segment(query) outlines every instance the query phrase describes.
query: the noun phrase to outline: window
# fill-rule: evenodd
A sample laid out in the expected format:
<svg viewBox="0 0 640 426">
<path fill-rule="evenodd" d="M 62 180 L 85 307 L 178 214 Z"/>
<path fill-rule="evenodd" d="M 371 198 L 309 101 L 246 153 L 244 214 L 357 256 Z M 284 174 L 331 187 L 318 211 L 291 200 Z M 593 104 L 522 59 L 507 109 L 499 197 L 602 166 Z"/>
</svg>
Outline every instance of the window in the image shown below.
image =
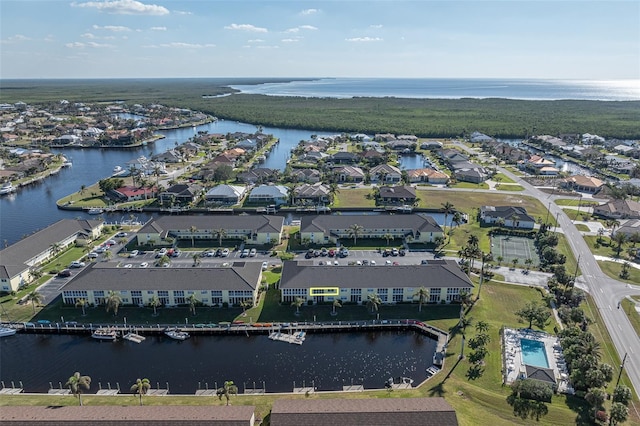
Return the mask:
<svg viewBox="0 0 640 426">
<path fill-rule="evenodd" d="M 351 289 L 351 296 L 350 300 L 351 302 L 360 303 L 362 300 L 362 289 Z"/>
<path fill-rule="evenodd" d="M 441 299 L 441 288 L 432 288 L 430 289 L 429 302 L 432 303 L 439 303 Z"/>
<path fill-rule="evenodd" d="M 386 288 L 380 288 L 382 289 L 378 289 L 378 295 L 383 303 L 387 303 L 388 301 L 388 289 Z"/>
<path fill-rule="evenodd" d="M 459 300 L 459 295 L 460 289 L 458 288 L 447 288 L 447 292 L 446 301 L 449 302 Z"/>
<path fill-rule="evenodd" d="M 212 290 L 211 293 L 211 303 L 214 304 L 218 304 L 218 305 L 223 303 L 222 292 L 223 291 L 217 290 Z M 204 299 L 203 302 L 204 304 Z"/>
<path fill-rule="evenodd" d="M 392 301 L 395 302 L 402 302 L 403 300 L 404 293 L 404 289 L 402 288 L 393 288 L 392 291 Z"/>
</svg>

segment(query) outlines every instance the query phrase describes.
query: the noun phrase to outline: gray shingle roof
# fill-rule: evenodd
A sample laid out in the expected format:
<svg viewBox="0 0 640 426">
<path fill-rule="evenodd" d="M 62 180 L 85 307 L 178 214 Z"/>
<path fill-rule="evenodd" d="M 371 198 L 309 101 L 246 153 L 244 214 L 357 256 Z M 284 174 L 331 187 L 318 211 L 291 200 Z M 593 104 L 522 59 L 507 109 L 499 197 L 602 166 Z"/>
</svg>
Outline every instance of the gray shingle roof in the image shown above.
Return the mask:
<svg viewBox="0 0 640 426">
<path fill-rule="evenodd" d="M 301 232 L 323 232 L 328 233 L 329 230 L 336 229 L 346 229 L 355 224 L 362 226 L 364 230 L 385 228 L 394 229 L 413 229 L 413 231 L 428 232 L 442 232 L 441 228 L 430 215 L 418 214 L 389 215 L 329 215 L 303 216 L 301 220 Z"/>
<path fill-rule="evenodd" d="M 261 262 L 236 262 L 230 267 L 207 268 L 201 267 L 195 268 L 189 267 L 181 268 L 177 267 L 163 268 L 117 268 L 110 264 L 103 264 L 99 263 L 87 268 L 81 272 L 64 286 L 63 291 L 80 290 L 103 290 L 107 291 L 136 290 L 254 290 L 259 283 L 261 268 Z"/>
<path fill-rule="evenodd" d="M 511 219 L 515 215 L 519 217 L 519 221 L 528 221 L 535 222 L 535 219 L 528 214 L 525 208 L 517 206 L 481 206 L 481 213 L 489 217 Z"/>
<path fill-rule="evenodd" d="M 456 414 L 453 408 L 442 398 L 381 398 L 353 399 L 324 399 L 320 400 L 306 399 L 279 399 L 274 401 L 269 422 L 273 426 L 290 426 L 307 425 L 322 426 L 351 425 L 386 426 L 392 425 L 415 426 L 451 426 L 458 425 Z"/>
<path fill-rule="evenodd" d="M 284 221 L 283 216 L 263 215 L 240 215 L 236 216 L 224 215 L 202 216 L 187 215 L 183 216 L 163 216 L 153 219 L 145 224 L 139 231 L 141 233 L 160 233 L 175 230 L 188 230 L 194 225 L 198 230 L 229 229 L 252 229 L 256 232 L 281 232 Z"/>
<path fill-rule="evenodd" d="M 353 288 L 388 288 L 392 287 L 417 288 L 421 287 L 432 288 L 461 288 L 472 289 L 473 285 L 467 276 L 454 261 L 448 260 L 432 261 L 427 265 L 368 266 L 310 266 L 301 262 L 289 261 L 284 263 L 280 285 L 281 289 L 288 288 L 332 287 Z"/>
</svg>

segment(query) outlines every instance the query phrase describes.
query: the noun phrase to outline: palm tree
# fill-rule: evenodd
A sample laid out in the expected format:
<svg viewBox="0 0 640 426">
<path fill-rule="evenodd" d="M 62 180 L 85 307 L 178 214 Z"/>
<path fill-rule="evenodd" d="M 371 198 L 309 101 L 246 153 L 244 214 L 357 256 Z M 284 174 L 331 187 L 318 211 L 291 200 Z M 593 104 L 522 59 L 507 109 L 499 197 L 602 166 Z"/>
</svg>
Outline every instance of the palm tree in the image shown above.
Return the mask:
<svg viewBox="0 0 640 426">
<path fill-rule="evenodd" d="M 386 233 L 381 237 L 384 238 L 386 241 L 388 247 L 390 240 L 393 240 L 394 238 L 394 236 L 390 233 Z"/>
<path fill-rule="evenodd" d="M 456 223 L 456 227 L 458 227 L 463 221 L 463 215 L 459 211 L 455 211 L 453 214 L 452 219 L 452 224 Z"/>
<path fill-rule="evenodd" d="M 529 258 L 526 258 L 524 262 L 526 266 L 526 269 L 529 270 L 531 266 L 532 262 L 533 264 L 533 259 Z"/>
<path fill-rule="evenodd" d="M 515 269 L 519 261 L 519 259 L 518 258 L 514 258 L 512 261 L 514 269 Z"/>
<path fill-rule="evenodd" d="M 215 239 L 219 240 L 218 241 L 220 247 L 222 244 L 222 240 L 227 237 L 227 233 L 225 228 L 220 228 L 212 231 L 212 235 Z"/>
<path fill-rule="evenodd" d="M 342 306 L 341 302 L 339 299 L 335 299 L 333 302 L 332 307 L 332 311 L 331 315 L 337 315 L 336 307 L 337 308 L 341 308 Z"/>
<path fill-rule="evenodd" d="M 364 229 L 364 227 L 355 223 L 348 228 L 348 235 L 353 238 L 354 242 L 354 246 L 355 246 L 357 242 L 357 238 L 361 235 Z"/>
<path fill-rule="evenodd" d="M 187 301 L 189 304 L 189 308 L 192 313 L 192 315 L 196 316 L 196 306 L 199 302 L 200 301 L 196 298 L 195 294 L 191 294 L 187 299 Z"/>
<path fill-rule="evenodd" d="M 157 307 L 161 305 L 160 300 L 157 295 L 153 295 L 151 299 L 149 301 L 149 306 L 151 306 L 152 307 L 154 311 L 153 315 L 154 317 L 157 316 Z"/>
<path fill-rule="evenodd" d="M 49 250 L 50 250 L 52 257 L 56 257 L 62 250 L 62 246 L 58 243 L 52 243 Z"/>
<path fill-rule="evenodd" d="M 616 250 L 616 257 L 619 257 L 622 248 L 622 244 L 624 244 L 627 240 L 627 235 L 621 232 L 617 232 L 613 238 L 613 241 L 615 241 L 617 245 Z"/>
<path fill-rule="evenodd" d="M 481 320 L 482 321 L 478 321 L 475 326 L 476 332 L 480 333 L 484 333 L 488 332 L 489 328 L 489 324 L 485 321 Z"/>
<path fill-rule="evenodd" d="M 246 309 L 254 307 L 253 306 L 253 300 L 251 299 L 247 299 L 240 302 L 240 306 L 243 308 L 243 313 L 246 312 Z"/>
<path fill-rule="evenodd" d="M 419 299 L 419 312 L 421 312 L 422 305 L 426 302 L 430 294 L 428 290 L 424 287 L 421 287 L 414 293 L 414 297 L 418 297 Z"/>
<path fill-rule="evenodd" d="M 114 311 L 114 316 L 117 316 L 118 311 L 119 307 L 122 303 L 122 299 L 119 293 L 110 290 L 105 301 L 106 309 L 107 312 Z"/>
<path fill-rule="evenodd" d="M 201 261 L 200 259 L 202 254 L 196 253 L 192 255 L 193 261 L 193 266 L 197 266 L 200 265 Z"/>
<path fill-rule="evenodd" d="M 138 378 L 135 383 L 131 386 L 130 391 L 135 394 L 139 395 L 140 406 L 144 405 L 142 401 L 142 396 L 146 394 L 151 387 L 149 379 L 146 378 L 142 379 Z"/>
<path fill-rule="evenodd" d="M 113 258 L 113 254 L 110 250 L 106 250 L 103 255 L 103 259 L 106 261 L 107 261 Z"/>
<path fill-rule="evenodd" d="M 87 303 L 86 299 L 82 298 L 77 298 L 76 301 L 75 305 L 76 307 L 80 307 L 82 311 L 82 316 L 86 316 L 85 307 Z"/>
<path fill-rule="evenodd" d="M 194 225 L 193 224 L 190 228 L 192 243 L 192 247 L 194 247 L 195 241 L 195 232 L 199 229 Z"/>
<path fill-rule="evenodd" d="M 512 223 L 512 228 L 515 229 L 519 224 L 520 217 L 517 215 L 513 215 L 511 219 Z"/>
<path fill-rule="evenodd" d="M 296 297 L 292 303 L 291 302 L 291 306 L 295 306 L 296 308 L 296 313 L 294 314 L 299 315 L 300 313 L 299 309 L 304 303 L 304 299 L 300 297 Z"/>
<path fill-rule="evenodd" d="M 597 232 L 597 238 L 596 242 L 601 245 L 603 241 L 602 238 L 605 232 L 605 229 L 603 228 L 599 228 Z"/>
<path fill-rule="evenodd" d="M 220 400 L 222 400 L 223 395 L 226 399 L 226 404 L 228 407 L 229 403 L 230 397 L 232 395 L 237 395 L 238 391 L 238 389 L 236 385 L 235 385 L 233 381 L 225 381 L 223 387 L 218 389 L 216 393 Z"/>
<path fill-rule="evenodd" d="M 42 300 L 42 297 L 40 293 L 36 290 L 35 290 L 31 292 L 26 296 L 26 300 L 32 304 L 33 311 L 34 315 L 35 313 L 36 304 L 40 304 Z"/>
<path fill-rule="evenodd" d="M 468 245 L 474 248 L 477 248 L 479 243 L 479 238 L 475 235 L 473 234 L 469 235 L 469 236 L 467 241 Z"/>
<path fill-rule="evenodd" d="M 67 381 L 65 385 L 69 387 L 71 393 L 79 399 L 79 405 L 82 406 L 82 400 L 81 396 L 82 392 L 82 388 L 89 390 L 91 382 L 91 377 L 87 376 L 82 376 L 79 372 L 75 372 Z"/>
<path fill-rule="evenodd" d="M 371 313 L 377 312 L 382 301 L 377 293 L 372 293 L 367 296 L 367 307 L 371 309 Z"/>
<path fill-rule="evenodd" d="M 445 228 L 447 223 L 447 219 L 449 215 L 449 214 L 453 214 L 455 212 L 454 205 L 451 203 L 447 201 L 446 203 L 442 203 L 442 211 L 444 214 L 444 224 L 443 228 Z"/>
<path fill-rule="evenodd" d="M 496 224 L 500 227 L 504 227 L 505 223 L 505 219 L 503 217 L 499 217 L 496 221 Z"/>
</svg>

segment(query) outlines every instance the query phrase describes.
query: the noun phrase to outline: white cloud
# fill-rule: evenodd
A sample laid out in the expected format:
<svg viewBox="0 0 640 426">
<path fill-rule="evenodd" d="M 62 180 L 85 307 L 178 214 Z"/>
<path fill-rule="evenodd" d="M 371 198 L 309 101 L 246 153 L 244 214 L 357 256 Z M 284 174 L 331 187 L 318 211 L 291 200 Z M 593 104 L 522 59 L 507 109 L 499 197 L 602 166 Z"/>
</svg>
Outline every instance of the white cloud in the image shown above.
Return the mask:
<svg viewBox="0 0 640 426">
<path fill-rule="evenodd" d="M 54 36 L 52 34 L 50 34 L 48 35 L 44 38 L 45 43 L 46 42 L 50 42 L 54 41 Z"/>
<path fill-rule="evenodd" d="M 31 40 L 30 38 L 20 34 L 16 34 L 16 35 L 9 37 L 6 39 L 1 40 L 2 45 L 3 44 L 7 44 L 24 41 L 28 41 Z"/>
<path fill-rule="evenodd" d="M 80 36 L 83 38 L 93 39 L 97 38 L 94 34 L 90 33 L 85 33 Z"/>
<path fill-rule="evenodd" d="M 301 41 L 299 39 L 295 38 L 289 38 L 285 39 L 282 39 L 281 42 L 288 43 L 297 42 Z"/>
<path fill-rule="evenodd" d="M 285 33 L 297 33 L 299 32 L 299 28 L 297 27 L 293 28 L 291 28 L 286 30 Z"/>
<path fill-rule="evenodd" d="M 116 32 L 125 32 L 132 31 L 131 28 L 123 26 L 116 26 L 112 25 L 100 26 L 93 24 L 92 28 L 96 30 L 104 30 Z"/>
<path fill-rule="evenodd" d="M 266 41 L 262 39 L 251 39 L 246 42 L 248 43 L 263 43 Z"/>
<path fill-rule="evenodd" d="M 353 42 L 372 42 L 383 41 L 383 39 L 378 37 L 370 37 L 366 36 L 368 37 L 361 37 L 349 38 L 345 39 L 346 41 Z"/>
<path fill-rule="evenodd" d="M 215 47 L 215 44 L 197 44 L 181 42 L 170 42 L 172 43 L 168 43 L 160 44 L 159 47 L 170 48 L 206 48 Z"/>
<path fill-rule="evenodd" d="M 301 11 L 302 16 L 303 15 L 311 15 L 319 12 L 319 10 L 317 9 L 311 8 Z"/>
<path fill-rule="evenodd" d="M 266 33 L 269 31 L 265 28 L 257 27 L 253 25 L 249 24 L 236 24 L 234 23 L 232 24 L 224 27 L 224 29 L 233 30 L 239 30 L 243 31 L 254 32 Z"/>
<path fill-rule="evenodd" d="M 369 26 L 370 28 L 374 29 L 378 29 L 383 28 L 383 25 L 381 24 L 373 24 Z"/>
<path fill-rule="evenodd" d="M 319 28 L 309 25 L 303 25 L 298 27 L 301 29 L 308 30 L 316 30 Z"/>
<path fill-rule="evenodd" d="M 176 10 L 173 12 L 179 15 L 191 15 L 194 13 L 187 11 L 182 11 Z"/>
<path fill-rule="evenodd" d="M 170 13 L 168 9 L 162 6 L 151 4 L 145 4 L 136 0 L 108 0 L 106 1 L 91 1 L 82 3 L 74 2 L 70 3 L 72 7 L 90 8 L 94 8 L 100 11 L 112 14 L 141 15 L 153 15 L 157 16 L 162 15 L 166 15 Z"/>
<path fill-rule="evenodd" d="M 71 42 L 73 43 L 69 43 L 65 44 L 66 47 L 71 48 L 106 48 L 115 47 L 112 45 L 108 44 L 104 44 L 93 42 Z"/>
<path fill-rule="evenodd" d="M 262 45 L 258 45 L 260 46 L 256 46 L 256 48 L 261 49 L 279 49 L 279 46 L 277 45 L 267 45 L 269 46 Z"/>
<path fill-rule="evenodd" d="M 155 31 L 166 31 L 167 29 L 167 27 L 163 26 L 154 26 L 156 27 L 151 27 L 150 30 Z"/>
</svg>

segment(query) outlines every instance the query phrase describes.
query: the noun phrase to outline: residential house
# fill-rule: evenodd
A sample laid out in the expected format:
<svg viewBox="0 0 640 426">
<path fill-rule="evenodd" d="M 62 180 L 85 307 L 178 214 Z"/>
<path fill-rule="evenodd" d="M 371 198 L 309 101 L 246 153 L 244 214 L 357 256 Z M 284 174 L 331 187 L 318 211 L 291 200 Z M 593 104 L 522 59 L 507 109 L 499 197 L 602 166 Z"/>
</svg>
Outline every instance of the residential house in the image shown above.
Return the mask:
<svg viewBox="0 0 640 426">
<path fill-rule="evenodd" d="M 445 174 L 441 172 L 434 169 L 428 168 L 421 169 L 415 169 L 406 171 L 409 182 L 414 183 L 444 184 L 448 183 L 449 177 Z"/>
<path fill-rule="evenodd" d="M 155 295 L 163 306 L 177 306 L 187 304 L 190 296 L 194 295 L 203 306 L 220 306 L 224 304 L 239 306 L 243 301 L 251 300 L 255 305 L 262 276 L 260 262 L 235 262 L 226 267 L 174 268 L 119 268 L 110 263 L 98 262 L 83 270 L 62 288 L 62 299 L 64 304 L 75 305 L 78 298 L 84 298 L 88 304 L 97 306 L 104 305 L 109 292 L 114 291 L 120 295 L 123 305 L 147 306 Z"/>
<path fill-rule="evenodd" d="M 291 179 L 296 182 L 302 182 L 315 183 L 321 181 L 321 173 L 316 169 L 307 168 L 303 169 L 294 169 L 290 174 Z"/>
<path fill-rule="evenodd" d="M 517 206 L 482 206 L 480 209 L 480 219 L 483 224 L 494 225 L 498 224 L 506 227 L 522 229 L 533 229 L 535 224 L 535 218 L 534 218 L 528 214 L 525 208 Z"/>
<path fill-rule="evenodd" d="M 420 144 L 420 149 L 427 150 L 438 150 L 443 148 L 443 143 L 435 140 L 427 140 L 429 141 L 425 141 Z"/>
<path fill-rule="evenodd" d="M 386 133 L 384 134 L 375 134 L 374 136 L 374 140 L 380 142 L 388 142 L 396 139 L 395 135 L 394 134 Z"/>
<path fill-rule="evenodd" d="M 289 191 L 287 187 L 282 185 L 259 185 L 251 190 L 247 201 L 250 203 L 260 203 L 280 205 L 288 203 L 288 195 Z"/>
<path fill-rule="evenodd" d="M 162 204 L 188 204 L 197 201 L 202 193 L 202 186 L 194 184 L 189 184 L 180 183 L 171 186 L 164 191 L 161 192 L 158 196 L 158 201 Z"/>
<path fill-rule="evenodd" d="M 389 183 L 396 183 L 402 181 L 402 173 L 399 168 L 388 164 L 382 164 L 372 167 L 369 173 L 372 182 Z"/>
<path fill-rule="evenodd" d="M 471 165 L 475 167 L 473 167 L 454 169 L 454 175 L 457 180 L 462 182 L 481 183 L 488 179 L 489 175 L 488 171 L 482 167 L 475 165 Z"/>
<path fill-rule="evenodd" d="M 616 219 L 640 219 L 640 203 L 630 200 L 614 200 L 610 202 L 602 204 L 593 208 L 593 213 L 607 218 Z"/>
<path fill-rule="evenodd" d="M 531 155 L 528 159 L 520 162 L 520 168 L 536 174 L 555 175 L 559 174 L 559 170 L 555 168 L 555 162 L 538 155 Z"/>
<path fill-rule="evenodd" d="M 313 150 L 309 150 L 303 154 L 298 157 L 299 162 L 312 163 L 316 163 L 329 157 L 329 155 L 323 152 Z"/>
<path fill-rule="evenodd" d="M 565 187 L 565 188 L 580 192 L 596 193 L 604 186 L 604 182 L 597 178 L 589 176 L 579 175 L 575 175 L 562 179 L 560 182 L 561 186 Z"/>
<path fill-rule="evenodd" d="M 340 151 L 328 157 L 328 160 L 334 164 L 354 164 L 359 162 L 360 158 L 359 154 L 354 153 L 345 151 Z"/>
<path fill-rule="evenodd" d="M 329 186 L 320 182 L 313 184 L 304 184 L 295 188 L 293 194 L 293 204 L 312 204 L 317 205 L 329 203 L 331 202 L 331 190 Z"/>
<path fill-rule="evenodd" d="M 273 241 L 281 242 L 284 220 L 283 216 L 263 215 L 245 215 L 231 216 L 225 215 L 203 216 L 181 215 L 179 216 L 162 216 L 149 220 L 136 234 L 138 245 L 155 245 L 169 237 L 175 239 L 190 241 L 195 240 L 217 240 L 216 231 L 220 229 L 226 231 L 223 239 L 244 240 L 246 244 L 269 244 Z"/>
<path fill-rule="evenodd" d="M 240 182 L 252 184 L 259 183 L 273 182 L 277 181 L 279 176 L 279 172 L 277 169 L 263 168 L 254 168 L 245 172 L 238 174 L 237 179 Z"/>
<path fill-rule="evenodd" d="M 418 301 L 417 291 L 423 287 L 429 290 L 428 303 L 448 303 L 459 301 L 460 292 L 471 292 L 473 285 L 469 278 L 454 260 L 432 260 L 427 265 L 365 266 L 349 266 L 341 267 L 313 265 L 312 261 L 308 262 L 284 261 L 279 287 L 282 303 L 290 303 L 298 297 L 314 303 L 331 302 L 335 300 L 352 303 L 366 303 L 369 294 L 377 294 L 383 304 L 407 303 Z"/>
<path fill-rule="evenodd" d="M 341 167 L 337 167 L 332 169 L 332 173 L 336 175 L 339 182 L 352 182 L 356 183 L 364 181 L 365 174 L 361 168 L 353 166 L 343 166 Z"/>
<path fill-rule="evenodd" d="M 357 238 L 383 238 L 388 234 L 397 239 L 405 239 L 418 243 L 433 243 L 437 237 L 444 238 L 444 232 L 431 216 L 423 214 L 404 214 L 402 215 L 325 215 L 303 216 L 301 220 L 301 226 L 300 235 L 301 241 L 307 240 L 315 244 L 336 244 L 341 240 L 346 243 L 353 239 L 349 229 L 358 224 L 361 228 Z"/>
<path fill-rule="evenodd" d="M 0 292 L 7 292 L 15 291 L 29 283 L 33 279 L 30 275 L 31 269 L 38 266 L 57 254 L 57 251 L 62 250 L 74 244 L 83 244 L 99 237 L 103 227 L 103 221 L 95 220 L 63 219 L 42 230 L 36 232 L 0 251 Z"/>
<path fill-rule="evenodd" d="M 109 191 L 108 196 L 119 201 L 123 202 L 127 202 L 143 200 L 147 200 L 151 198 L 156 198 L 158 194 L 158 188 L 154 186 L 150 187 L 142 186 L 141 187 L 135 186 L 124 186 L 119 188 Z"/>
<path fill-rule="evenodd" d="M 255 406 L 191 406 L 187 405 L 135 406 L 96 406 L 52 406 L 33 406 L 26 410 L 20 406 L 7 406 L 0 410 L 0 422 L 3 426 L 58 425 L 66 425 L 81 424 L 85 426 L 103 426 L 106 418 L 110 424 L 164 425 L 169 424 L 177 426 L 253 426 L 257 424 L 255 417 Z"/>
<path fill-rule="evenodd" d="M 174 149 L 172 149 L 165 152 L 152 156 L 152 160 L 156 162 L 168 163 L 173 164 L 179 163 L 183 161 L 183 157 L 181 153 Z"/>
<path fill-rule="evenodd" d="M 636 243 L 640 242 L 640 219 L 631 219 L 627 220 L 616 229 L 614 233 L 623 233 L 628 237 L 635 240 Z"/>
<path fill-rule="evenodd" d="M 416 193 L 416 189 L 407 185 L 401 186 L 381 186 L 379 189 L 379 204 L 404 205 L 413 205 L 416 201 L 417 198 Z"/>
<path fill-rule="evenodd" d="M 494 140 L 493 139 L 493 138 L 485 134 L 476 131 L 472 133 L 470 137 L 470 141 L 473 143 L 482 143 L 490 141 Z"/>
<path fill-rule="evenodd" d="M 436 398 L 392 398 L 376 399 L 370 398 L 358 399 L 346 398 L 324 399 L 278 399 L 274 401 L 270 415 L 270 426 L 287 426 L 310 425 L 321 426 L 354 425 L 384 426 L 391 425 L 418 426 L 458 426 L 455 410 L 442 397 Z"/>
<path fill-rule="evenodd" d="M 385 160 L 385 155 L 381 152 L 375 149 L 368 149 L 363 151 L 361 155 L 363 160 L 370 165 L 377 165 L 383 163 Z"/>
<path fill-rule="evenodd" d="M 416 142 L 412 142 L 411 140 L 392 140 L 394 141 L 390 141 L 385 144 L 388 148 L 392 150 L 397 151 L 411 150 L 411 151 L 415 150 L 416 144 Z"/>
<path fill-rule="evenodd" d="M 235 148 L 240 148 L 246 151 L 252 152 L 258 149 L 258 144 L 256 140 L 252 139 L 245 139 L 235 144 Z"/>
<path fill-rule="evenodd" d="M 213 204 L 232 205 L 240 203 L 248 190 L 245 186 L 221 184 L 214 187 L 206 193 L 205 198 L 207 204 Z"/>
</svg>

